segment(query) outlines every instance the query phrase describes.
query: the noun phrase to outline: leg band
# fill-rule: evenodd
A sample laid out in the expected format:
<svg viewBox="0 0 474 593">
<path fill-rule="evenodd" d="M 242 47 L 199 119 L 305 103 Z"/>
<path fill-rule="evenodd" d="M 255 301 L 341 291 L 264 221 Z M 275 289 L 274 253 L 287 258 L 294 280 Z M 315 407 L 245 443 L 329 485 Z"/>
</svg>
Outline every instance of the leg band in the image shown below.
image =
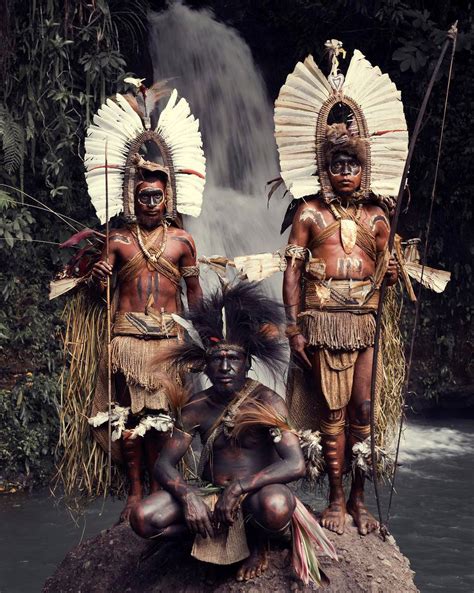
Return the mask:
<svg viewBox="0 0 474 593">
<path fill-rule="evenodd" d="M 349 433 L 352 438 L 356 441 L 363 441 L 370 436 L 370 424 L 365 424 L 363 425 L 350 423 L 349 428 Z"/>
<path fill-rule="evenodd" d="M 338 414 L 331 412 L 330 417 L 326 419 L 322 419 L 320 424 L 321 428 L 321 434 L 329 436 L 336 436 L 345 432 L 345 415 L 342 410 L 338 410 L 335 412 L 341 412 Z"/>
</svg>

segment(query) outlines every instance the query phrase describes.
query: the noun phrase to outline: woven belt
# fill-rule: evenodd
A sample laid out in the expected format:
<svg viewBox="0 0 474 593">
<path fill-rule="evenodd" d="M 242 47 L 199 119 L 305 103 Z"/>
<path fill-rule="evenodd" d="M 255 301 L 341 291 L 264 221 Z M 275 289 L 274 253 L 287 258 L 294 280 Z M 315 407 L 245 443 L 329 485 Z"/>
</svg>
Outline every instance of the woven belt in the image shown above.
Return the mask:
<svg viewBox="0 0 474 593">
<path fill-rule="evenodd" d="M 337 280 L 323 281 L 310 279 L 305 277 L 304 303 L 305 309 L 319 309 L 323 310 L 365 312 L 373 311 L 377 310 L 379 298 L 379 290 L 375 288 L 372 280 Z"/>
<path fill-rule="evenodd" d="M 113 336 L 132 336 L 145 339 L 149 338 L 154 339 L 164 339 L 178 337 L 178 327 L 171 315 L 166 313 L 149 315 L 141 312 L 128 312 L 126 313 L 117 313 L 114 320 L 113 331 Z"/>
</svg>

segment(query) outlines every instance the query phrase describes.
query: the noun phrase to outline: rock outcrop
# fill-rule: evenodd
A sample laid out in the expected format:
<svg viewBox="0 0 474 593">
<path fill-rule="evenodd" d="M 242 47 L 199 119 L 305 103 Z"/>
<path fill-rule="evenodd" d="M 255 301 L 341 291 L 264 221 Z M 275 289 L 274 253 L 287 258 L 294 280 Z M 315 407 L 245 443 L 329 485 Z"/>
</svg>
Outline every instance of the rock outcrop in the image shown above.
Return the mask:
<svg viewBox="0 0 474 593">
<path fill-rule="evenodd" d="M 290 549 L 276 546 L 270 551 L 268 571 L 259 578 L 243 583 L 234 581 L 235 567 L 216 567 L 198 562 L 189 556 L 189 547 L 183 542 L 148 542 L 137 537 L 128 525 L 124 524 L 104 531 L 98 536 L 83 543 L 68 553 L 52 577 L 47 580 L 43 593 L 173 593 L 284 593 L 292 591 L 303 592 L 315 591 L 311 585 L 305 586 L 295 577 L 290 564 Z M 348 516 L 345 535 L 340 536 L 327 532 L 338 549 L 339 563 L 321 557 L 320 564 L 331 583 L 322 589 L 330 593 L 414 593 L 418 591 L 413 581 L 413 574 L 408 559 L 401 554 L 393 539 L 389 537 L 385 542 L 375 533 L 361 538 Z"/>
</svg>

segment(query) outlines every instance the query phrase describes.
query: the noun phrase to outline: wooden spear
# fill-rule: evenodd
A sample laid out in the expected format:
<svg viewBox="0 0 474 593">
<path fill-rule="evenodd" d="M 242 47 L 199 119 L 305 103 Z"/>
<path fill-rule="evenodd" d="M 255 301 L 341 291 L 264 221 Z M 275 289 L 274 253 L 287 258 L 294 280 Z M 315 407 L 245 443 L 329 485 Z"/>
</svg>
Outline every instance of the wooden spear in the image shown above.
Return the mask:
<svg viewBox="0 0 474 593">
<path fill-rule="evenodd" d="M 108 486 L 110 490 L 112 479 L 112 459 L 111 442 L 112 428 L 111 421 L 112 399 L 112 372 L 111 349 L 111 276 L 107 273 L 106 294 L 107 320 L 107 381 L 108 403 Z M 109 199 L 108 176 L 108 140 L 105 138 L 105 199 L 106 221 L 106 263 L 109 264 L 110 257 L 109 240 L 109 235 L 110 231 L 109 224 Z"/>
</svg>

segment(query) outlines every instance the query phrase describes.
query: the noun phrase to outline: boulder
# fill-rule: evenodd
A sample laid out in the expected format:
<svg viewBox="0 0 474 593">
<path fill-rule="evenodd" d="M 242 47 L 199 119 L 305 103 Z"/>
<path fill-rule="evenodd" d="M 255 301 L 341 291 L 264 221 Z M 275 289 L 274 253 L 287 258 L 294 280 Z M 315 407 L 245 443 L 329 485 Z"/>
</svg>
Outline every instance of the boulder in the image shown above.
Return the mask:
<svg viewBox="0 0 474 593">
<path fill-rule="evenodd" d="M 272 546 L 269 555 L 269 568 L 264 575 L 244 583 L 235 581 L 236 566 L 217 567 L 199 562 L 189 555 L 190 547 L 188 542 L 145 541 L 136 536 L 127 523 L 111 528 L 84 542 L 69 552 L 56 571 L 45 583 L 43 593 L 168 593 L 277 593 L 314 591 L 312 584 L 305 586 L 296 578 L 291 567 L 289 547 L 280 544 Z M 343 593 L 390 593 L 394 591 L 406 593 L 417 593 L 408 559 L 402 555 L 393 538 L 389 536 L 384 542 L 377 533 L 360 536 L 348 515 L 346 523 L 346 532 L 341 536 L 326 532 L 337 548 L 339 562 L 320 557 L 320 565 L 331 582 L 323 587 L 323 591 Z"/>
</svg>

